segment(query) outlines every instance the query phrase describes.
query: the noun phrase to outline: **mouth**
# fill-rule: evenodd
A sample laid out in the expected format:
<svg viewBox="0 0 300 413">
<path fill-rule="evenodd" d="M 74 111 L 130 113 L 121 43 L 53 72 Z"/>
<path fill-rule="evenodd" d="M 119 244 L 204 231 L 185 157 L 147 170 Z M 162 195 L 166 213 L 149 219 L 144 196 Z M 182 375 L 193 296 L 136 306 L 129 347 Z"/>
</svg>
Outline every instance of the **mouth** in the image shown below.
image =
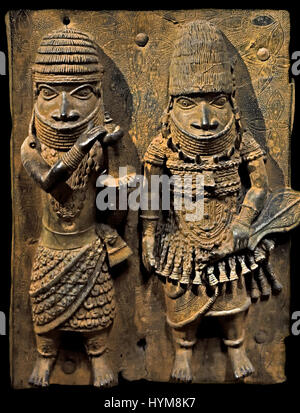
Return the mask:
<svg viewBox="0 0 300 413">
<path fill-rule="evenodd" d="M 216 135 L 216 131 L 215 133 L 211 131 L 203 130 L 193 131 L 195 130 L 190 130 L 190 132 L 195 139 L 208 138 L 212 137 Z"/>
<path fill-rule="evenodd" d="M 215 135 L 217 132 L 218 124 L 215 120 L 211 125 L 206 125 L 208 126 L 204 127 L 199 123 L 195 122 L 191 122 L 190 129 L 192 133 L 193 134 L 200 137 L 207 137 Z"/>
<path fill-rule="evenodd" d="M 52 120 L 53 121 L 64 124 L 72 122 L 77 122 L 79 120 L 80 116 L 79 114 L 72 114 L 74 115 L 63 116 L 59 116 L 53 115 L 51 116 Z"/>
<path fill-rule="evenodd" d="M 56 126 L 55 127 L 59 129 L 66 130 L 74 128 L 79 122 L 74 120 L 65 121 L 59 120 L 60 121 L 52 120 L 51 123 Z"/>
<path fill-rule="evenodd" d="M 203 137 L 207 137 L 215 135 L 215 133 L 208 131 L 201 131 L 195 135 L 200 137 L 199 138 Z"/>
</svg>

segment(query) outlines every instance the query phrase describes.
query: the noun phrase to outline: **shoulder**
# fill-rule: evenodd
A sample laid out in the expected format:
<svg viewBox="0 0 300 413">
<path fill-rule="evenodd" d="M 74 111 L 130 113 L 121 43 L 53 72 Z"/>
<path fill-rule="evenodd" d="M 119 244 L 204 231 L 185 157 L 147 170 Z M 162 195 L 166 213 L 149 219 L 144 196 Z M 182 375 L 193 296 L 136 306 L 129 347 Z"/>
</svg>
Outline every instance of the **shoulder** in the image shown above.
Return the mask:
<svg viewBox="0 0 300 413">
<path fill-rule="evenodd" d="M 163 165 L 166 159 L 167 145 L 167 139 L 163 138 L 161 134 L 160 134 L 154 138 L 151 142 L 147 149 L 143 159 L 144 162 L 152 163 L 151 164 L 160 166 Z"/>
<path fill-rule="evenodd" d="M 25 151 L 30 147 L 30 143 L 34 142 L 34 140 L 31 136 L 27 136 L 23 142 L 21 146 L 21 153 Z"/>
<path fill-rule="evenodd" d="M 257 159 L 261 157 L 265 158 L 266 154 L 262 147 L 260 145 L 255 139 L 252 134 L 249 130 L 246 130 L 243 134 L 241 143 L 240 152 L 243 161 L 248 162 Z"/>
<path fill-rule="evenodd" d="M 36 140 L 33 136 L 27 136 L 27 137 L 23 142 L 21 146 L 21 151 L 20 149 L 21 155 L 21 159 L 23 163 L 28 159 L 28 158 L 33 156 L 37 150 L 38 146 L 38 144 Z"/>
</svg>

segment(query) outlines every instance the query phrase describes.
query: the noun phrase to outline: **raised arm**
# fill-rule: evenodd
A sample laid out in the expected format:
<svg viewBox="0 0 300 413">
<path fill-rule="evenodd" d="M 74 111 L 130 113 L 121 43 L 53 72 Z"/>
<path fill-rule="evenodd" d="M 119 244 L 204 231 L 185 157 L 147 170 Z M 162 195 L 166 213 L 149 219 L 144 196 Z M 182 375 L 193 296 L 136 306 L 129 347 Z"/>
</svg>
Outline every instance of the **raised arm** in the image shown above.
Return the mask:
<svg viewBox="0 0 300 413">
<path fill-rule="evenodd" d="M 54 166 L 50 167 L 42 157 L 36 143 L 35 139 L 31 135 L 25 139 L 22 145 L 21 150 L 21 159 L 24 167 L 30 177 L 46 192 L 51 192 L 60 184 L 67 180 L 71 173 L 66 164 L 60 159 Z"/>
<path fill-rule="evenodd" d="M 27 172 L 34 180 L 45 192 L 49 192 L 55 195 L 58 189 L 63 189 L 70 193 L 71 188 L 65 183 L 72 174 L 77 168 L 79 164 L 92 147 L 97 139 L 103 146 L 112 144 L 124 134 L 118 126 L 112 133 L 107 133 L 107 130 L 102 126 L 98 126 L 91 129 L 91 125 L 77 140 L 71 149 L 63 154 L 62 156 L 52 167 L 48 165 L 42 157 L 39 148 L 39 144 L 34 135 L 28 136 L 23 143 L 21 149 L 21 158 L 23 165 Z"/>
</svg>

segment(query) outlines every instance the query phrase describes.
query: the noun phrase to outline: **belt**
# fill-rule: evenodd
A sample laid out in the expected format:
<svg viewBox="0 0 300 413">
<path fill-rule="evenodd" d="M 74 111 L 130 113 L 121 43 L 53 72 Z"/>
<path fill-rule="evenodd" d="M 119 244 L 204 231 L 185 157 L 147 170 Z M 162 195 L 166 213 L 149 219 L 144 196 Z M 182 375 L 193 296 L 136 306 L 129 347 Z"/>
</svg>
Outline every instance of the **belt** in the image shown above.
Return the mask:
<svg viewBox="0 0 300 413">
<path fill-rule="evenodd" d="M 54 231 L 43 225 L 41 233 L 40 241 L 40 245 L 49 248 L 60 250 L 69 250 L 73 249 L 80 248 L 98 238 L 95 229 L 95 225 L 93 225 L 84 230 L 73 232 L 68 233 Z"/>
</svg>

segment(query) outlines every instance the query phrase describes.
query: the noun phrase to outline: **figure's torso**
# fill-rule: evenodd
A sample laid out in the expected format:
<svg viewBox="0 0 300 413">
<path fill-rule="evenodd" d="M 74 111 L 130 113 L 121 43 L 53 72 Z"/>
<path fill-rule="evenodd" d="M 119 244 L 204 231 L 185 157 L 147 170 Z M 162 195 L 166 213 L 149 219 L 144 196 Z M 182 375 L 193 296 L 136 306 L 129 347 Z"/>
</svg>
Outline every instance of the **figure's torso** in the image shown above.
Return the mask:
<svg viewBox="0 0 300 413">
<path fill-rule="evenodd" d="M 228 235 L 227 231 L 234 217 L 237 213 L 239 205 L 239 196 L 241 188 L 241 180 L 239 174 L 239 166 L 241 162 L 240 153 L 237 151 L 228 159 L 216 163 L 212 156 L 202 157 L 202 161 L 200 164 L 194 163 L 188 163 L 183 160 L 179 159 L 177 153 L 169 149 L 166 153 L 165 169 L 170 176 L 180 178 L 182 187 L 172 186 L 171 199 L 175 199 L 173 195 L 181 196 L 186 195 L 188 200 L 192 194 L 192 204 L 185 204 L 182 200 L 182 206 L 179 211 L 173 201 L 171 203 L 170 220 L 173 221 L 173 225 L 172 232 L 177 231 L 179 237 L 181 236 L 192 245 L 204 248 L 210 250 L 214 247 L 219 247 Z M 196 194 L 201 195 L 198 202 L 199 208 L 196 214 Z"/>
<path fill-rule="evenodd" d="M 83 159 L 76 170 L 66 183 L 71 189 L 70 195 L 64 202 L 60 202 L 51 194 L 43 193 L 44 207 L 42 222 L 45 229 L 59 233 L 80 233 L 84 232 L 95 225 L 95 218 L 96 208 L 95 204 L 96 188 L 95 182 L 101 168 L 101 164 L 103 160 L 102 151 L 100 145 L 95 145 L 92 149 Z M 62 155 L 62 152 L 48 147 L 42 144 L 41 147 L 41 154 L 45 161 L 52 167 Z"/>
</svg>

